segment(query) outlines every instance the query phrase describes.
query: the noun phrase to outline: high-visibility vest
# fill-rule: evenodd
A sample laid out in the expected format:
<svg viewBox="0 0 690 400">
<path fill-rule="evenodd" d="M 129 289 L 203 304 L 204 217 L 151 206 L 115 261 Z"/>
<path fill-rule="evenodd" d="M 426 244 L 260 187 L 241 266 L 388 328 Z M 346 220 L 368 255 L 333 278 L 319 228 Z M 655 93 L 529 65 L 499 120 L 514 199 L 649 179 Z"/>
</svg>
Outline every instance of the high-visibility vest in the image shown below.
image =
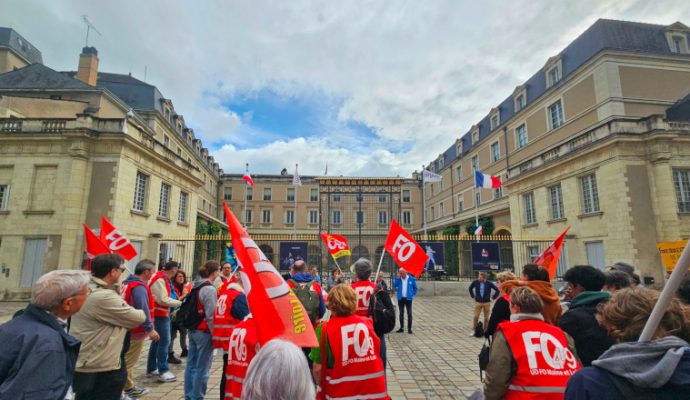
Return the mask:
<svg viewBox="0 0 690 400">
<path fill-rule="evenodd" d="M 504 294 L 500 296 L 507 301 L 509 304 L 510 302 L 510 295 L 506 294 Z"/>
<path fill-rule="evenodd" d="M 203 305 L 199 297 L 201 289 L 207 286 L 213 287 L 215 290 L 215 287 L 211 281 L 207 280 L 201 283 L 199 289 L 195 294 L 197 297 L 197 310 L 199 314 L 205 316 L 201 322 L 195 329 L 196 330 L 210 332 L 210 330 L 206 320 L 206 313 Z"/>
<path fill-rule="evenodd" d="M 147 290 L 148 298 L 148 305 L 150 314 L 153 314 L 154 309 L 154 302 L 152 294 L 150 288 L 142 281 L 134 281 L 122 285 L 123 297 L 126 303 L 133 307 L 134 305 L 132 294 L 133 289 L 139 286 L 143 286 Z M 145 333 L 145 330 L 142 325 L 137 326 L 137 327 L 130 329 L 130 332 L 134 334 Z"/>
<path fill-rule="evenodd" d="M 359 316 L 353 314 L 347 317 L 334 316 L 322 325 L 321 351 L 323 356 L 322 365 L 323 377 L 320 383 L 317 398 L 324 400 L 351 399 L 389 399 L 386 388 L 385 373 L 380 355 L 380 341 L 374 332 L 372 320 L 368 318 Z M 328 368 L 325 355 L 328 350 L 324 348 L 326 336 L 334 361 L 333 368 Z"/>
<path fill-rule="evenodd" d="M 213 329 L 212 336 L 213 348 L 222 348 L 224 351 L 228 351 L 228 342 L 233 328 L 241 321 L 234 318 L 231 314 L 231 309 L 234 301 L 242 292 L 236 288 L 230 287 L 233 283 L 227 282 L 221 286 L 219 292 L 213 318 Z"/>
<path fill-rule="evenodd" d="M 165 285 L 167 291 L 167 295 L 170 297 L 171 292 L 172 288 L 172 284 L 163 271 L 158 271 L 152 278 L 149 282 L 148 286 L 150 291 L 150 287 L 159 279 L 164 279 Z M 153 311 L 154 309 L 153 317 L 168 317 L 170 312 L 170 307 L 165 306 L 157 303 L 154 297 L 154 304 Z"/>
<path fill-rule="evenodd" d="M 371 297 L 376 290 L 376 285 L 368 280 L 366 281 L 358 281 L 351 284 L 352 289 L 356 292 L 357 296 L 357 306 L 355 314 L 361 316 L 366 317 L 367 315 Z"/>
<path fill-rule="evenodd" d="M 508 390 L 504 398 L 508 400 L 515 399 L 539 399 L 550 400 L 563 399 L 567 381 L 581 366 L 577 359 L 568 348 L 567 340 L 564 332 L 559 328 L 538 320 L 525 320 L 514 322 L 504 322 L 498 325 L 498 330 L 502 331 L 512 352 L 517 365 L 516 375 L 511 379 Z"/>
<path fill-rule="evenodd" d="M 244 380 L 249 364 L 255 356 L 259 349 L 259 342 L 258 335 L 254 319 L 250 316 L 243 321 L 236 325 L 231 334 L 228 349 L 228 363 L 225 367 L 226 380 L 225 399 L 240 399 Z"/>
</svg>

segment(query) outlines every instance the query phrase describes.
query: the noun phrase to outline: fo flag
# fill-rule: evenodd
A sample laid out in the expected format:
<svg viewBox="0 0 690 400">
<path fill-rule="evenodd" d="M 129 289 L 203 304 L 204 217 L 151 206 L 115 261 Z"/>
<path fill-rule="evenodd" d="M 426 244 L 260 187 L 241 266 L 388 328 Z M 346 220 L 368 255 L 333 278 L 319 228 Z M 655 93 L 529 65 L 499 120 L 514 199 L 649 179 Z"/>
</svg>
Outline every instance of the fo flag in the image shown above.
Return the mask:
<svg viewBox="0 0 690 400">
<path fill-rule="evenodd" d="M 137 252 L 132 243 L 103 216 L 102 215 L 100 235 L 100 240 L 108 246 L 109 250 L 122 256 L 125 260 L 129 261 L 137 256 Z"/>
<path fill-rule="evenodd" d="M 330 253 L 334 259 L 344 256 L 351 255 L 351 252 L 349 248 L 347 239 L 343 236 L 331 234 L 327 232 L 324 232 L 320 234 L 323 241 L 324 241 Z"/>
<path fill-rule="evenodd" d="M 534 263 L 541 266 L 546 269 L 549 273 L 550 279 L 554 279 L 557 269 L 558 263 L 560 256 L 562 248 L 564 237 L 566 233 L 570 228 L 569 225 L 556 239 L 552 244 L 546 249 L 534 260 Z"/>
<path fill-rule="evenodd" d="M 87 258 L 87 262 L 86 269 L 89 270 L 91 269 L 91 260 L 95 257 L 102 254 L 107 254 L 111 253 L 111 252 L 107 245 L 96 236 L 92 230 L 84 223 L 84 228 L 86 247 Z"/>
<path fill-rule="evenodd" d="M 247 298 L 250 311 L 256 323 L 259 337 L 259 341 L 262 346 L 267 342 L 278 337 L 292 342 L 299 347 L 317 347 L 318 343 L 314 329 L 303 305 L 256 244 L 242 227 L 234 215 L 224 202 L 224 209 L 234 249 L 241 268 L 240 273 Z"/>
<path fill-rule="evenodd" d="M 417 242 L 413 239 L 411 235 L 407 232 L 393 219 L 391 225 L 385 244 L 386 251 L 391 255 L 398 265 L 404 269 L 409 273 L 415 276 L 419 277 L 423 271 L 429 257 Z"/>
</svg>

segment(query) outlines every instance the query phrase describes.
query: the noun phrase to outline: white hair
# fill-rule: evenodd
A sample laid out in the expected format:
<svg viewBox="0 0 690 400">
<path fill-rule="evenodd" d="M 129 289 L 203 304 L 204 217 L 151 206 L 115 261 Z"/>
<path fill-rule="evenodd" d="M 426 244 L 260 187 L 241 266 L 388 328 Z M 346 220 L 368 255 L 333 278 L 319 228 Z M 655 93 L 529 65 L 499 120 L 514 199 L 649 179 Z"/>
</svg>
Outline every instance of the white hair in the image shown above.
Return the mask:
<svg viewBox="0 0 690 400">
<path fill-rule="evenodd" d="M 46 310 L 52 310 L 58 307 L 64 299 L 77 295 L 90 280 L 91 275 L 88 271 L 78 270 L 55 270 L 47 273 L 40 277 L 35 283 L 32 288 L 31 299 L 31 304 L 39 308 Z"/>
<path fill-rule="evenodd" d="M 292 343 L 281 339 L 275 339 L 270 341 L 263 347 L 259 351 L 248 367 L 247 373 L 243 383 L 242 399 L 251 400 L 310 400 L 315 398 L 315 390 L 305 355 L 301 349 Z"/>
</svg>

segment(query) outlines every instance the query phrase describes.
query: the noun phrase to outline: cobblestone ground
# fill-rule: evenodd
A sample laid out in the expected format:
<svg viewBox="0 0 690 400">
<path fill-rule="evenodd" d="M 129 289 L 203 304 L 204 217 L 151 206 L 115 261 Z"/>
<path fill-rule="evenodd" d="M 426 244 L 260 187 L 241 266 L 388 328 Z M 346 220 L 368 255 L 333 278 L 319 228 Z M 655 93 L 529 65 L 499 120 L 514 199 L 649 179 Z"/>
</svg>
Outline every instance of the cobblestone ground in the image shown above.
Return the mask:
<svg viewBox="0 0 690 400">
<path fill-rule="evenodd" d="M 414 334 L 400 333 L 387 334 L 388 352 L 388 382 L 389 394 L 395 399 L 464 399 L 481 386 L 477 364 L 477 356 L 482 344 L 481 340 L 468 336 L 472 315 L 472 303 L 468 297 L 417 297 L 413 302 Z M 178 382 L 162 384 L 145 376 L 145 364 L 147 348 L 145 348 L 136 369 L 135 378 L 138 385 L 148 387 L 151 391 L 144 399 L 164 399 L 168 400 L 183 399 L 183 388 L 184 362 L 180 365 L 171 365 L 171 370 L 178 378 Z M 218 398 L 222 356 L 218 355 L 214 358 L 207 399 L 214 399 Z M 17 310 L 23 307 L 23 303 L 0 303 L 0 322 L 6 321 Z M 176 355 L 180 352 L 179 346 L 176 342 Z"/>
</svg>

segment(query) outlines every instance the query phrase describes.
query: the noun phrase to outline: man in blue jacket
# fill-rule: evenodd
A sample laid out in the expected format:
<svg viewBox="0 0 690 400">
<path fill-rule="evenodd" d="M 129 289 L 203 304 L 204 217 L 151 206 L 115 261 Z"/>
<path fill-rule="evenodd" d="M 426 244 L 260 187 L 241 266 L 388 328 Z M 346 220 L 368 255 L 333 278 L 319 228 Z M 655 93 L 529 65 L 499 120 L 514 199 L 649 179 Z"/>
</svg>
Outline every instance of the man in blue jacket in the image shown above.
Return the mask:
<svg viewBox="0 0 690 400">
<path fill-rule="evenodd" d="M 486 272 L 479 272 L 479 278 L 471 283 L 469 290 L 470 295 L 475 301 L 472 330 L 469 336 L 475 336 L 475 332 L 480 315 L 483 310 L 484 316 L 483 328 L 487 329 L 490 311 L 491 299 L 495 300 L 499 296 L 500 292 L 497 286 L 491 282 L 487 280 L 487 276 Z M 492 290 L 496 291 L 492 298 L 491 294 Z"/>
<path fill-rule="evenodd" d="M 397 294 L 399 309 L 400 329 L 396 332 L 400 333 L 404 332 L 404 308 L 407 308 L 408 325 L 408 333 L 412 335 L 412 302 L 413 298 L 416 294 L 418 289 L 415 278 L 407 273 L 404 269 L 400 268 L 396 276 L 393 287 L 397 289 Z"/>
<path fill-rule="evenodd" d="M 55 270 L 44 275 L 36 281 L 32 289 L 31 302 L 21 315 L 0 326 L 0 342 L 4 348 L 0 355 L 0 399 L 64 399 L 73 379 L 76 362 L 80 347 L 80 341 L 66 333 L 67 319 L 81 309 L 89 293 L 88 283 L 90 278 L 89 272 L 78 270 Z"/>
</svg>

